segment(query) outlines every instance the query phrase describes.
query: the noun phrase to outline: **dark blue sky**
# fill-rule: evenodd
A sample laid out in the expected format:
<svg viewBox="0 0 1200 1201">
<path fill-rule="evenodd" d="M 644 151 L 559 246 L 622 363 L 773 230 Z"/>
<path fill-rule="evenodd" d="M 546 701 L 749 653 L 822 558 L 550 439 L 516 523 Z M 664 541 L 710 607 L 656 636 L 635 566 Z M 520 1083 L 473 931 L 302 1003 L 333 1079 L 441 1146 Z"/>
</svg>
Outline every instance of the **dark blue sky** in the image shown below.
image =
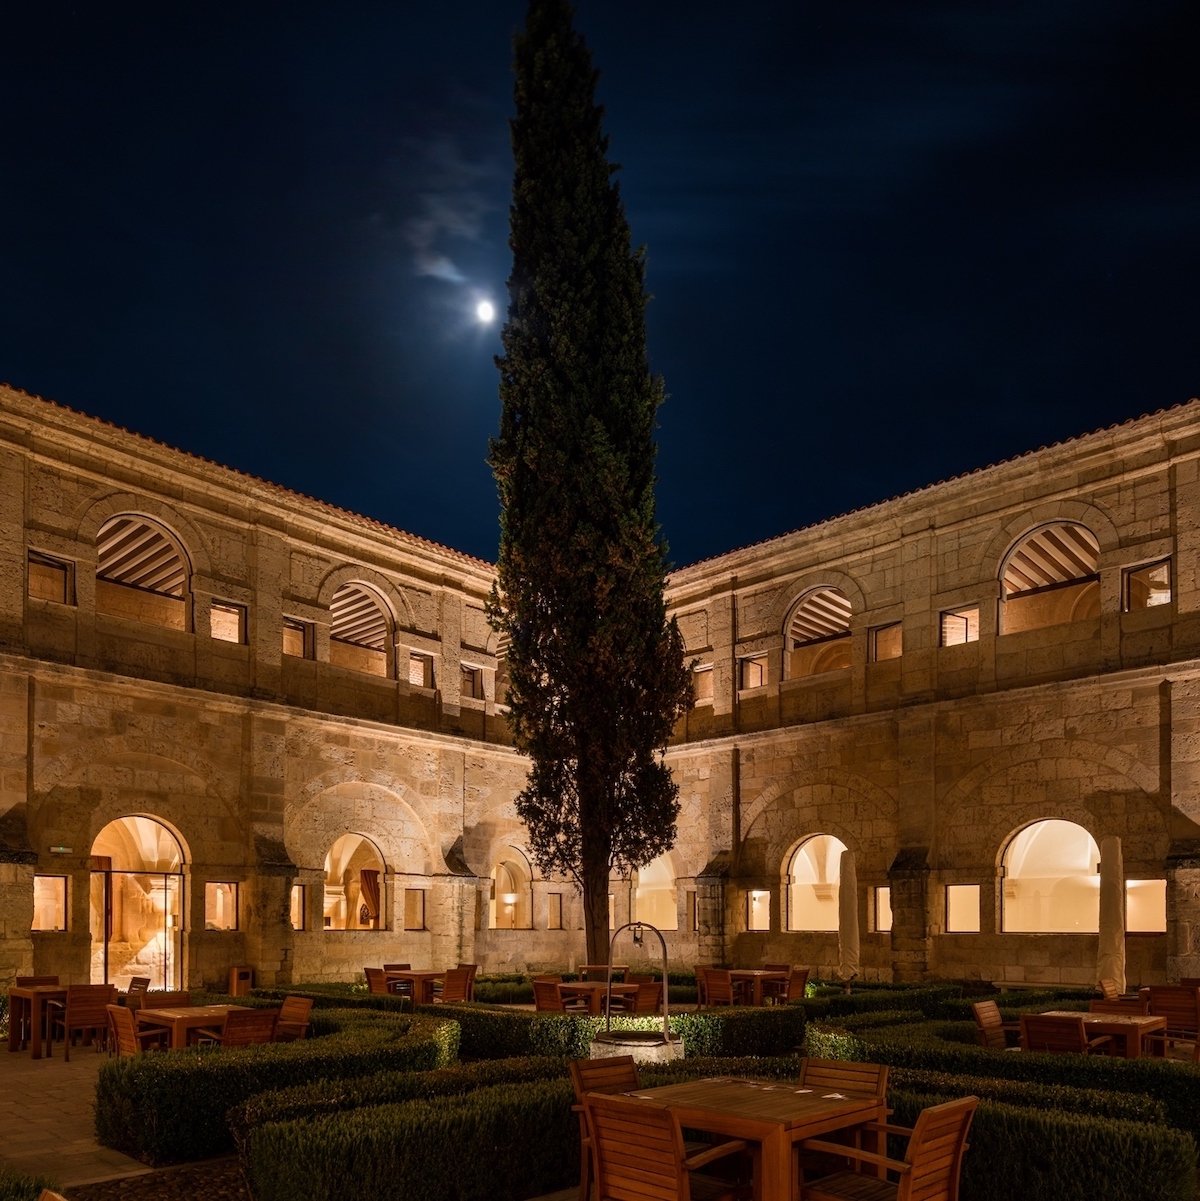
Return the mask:
<svg viewBox="0 0 1200 1201">
<path fill-rule="evenodd" d="M 592 48 L 633 236 L 648 248 L 649 350 L 669 394 L 660 416 L 659 514 L 675 563 L 688 563 L 1060 439 L 1200 395 L 1200 4 L 1145 1 L 1005 0 L 709 3 L 704 0 L 579 0 L 576 20 Z M 6 11 L 0 49 L 6 112 L 0 120 L 0 380 L 487 559 L 495 556 L 498 511 L 485 448 L 497 425 L 497 326 L 480 327 L 472 312 L 481 295 L 506 303 L 511 35 L 524 18 L 521 0 L 369 3 L 28 0 Z"/>
</svg>

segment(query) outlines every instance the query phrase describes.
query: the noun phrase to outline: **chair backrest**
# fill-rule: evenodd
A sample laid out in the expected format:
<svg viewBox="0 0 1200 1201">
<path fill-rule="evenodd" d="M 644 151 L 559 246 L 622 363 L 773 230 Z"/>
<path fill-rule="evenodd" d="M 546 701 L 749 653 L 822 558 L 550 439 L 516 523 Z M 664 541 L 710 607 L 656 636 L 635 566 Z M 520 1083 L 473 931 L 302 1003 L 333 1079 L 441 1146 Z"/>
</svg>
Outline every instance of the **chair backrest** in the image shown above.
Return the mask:
<svg viewBox="0 0 1200 1201">
<path fill-rule="evenodd" d="M 575 1059 L 567 1062 L 575 1094 L 576 1102 L 582 1104 L 585 1094 L 590 1092 L 621 1093 L 639 1087 L 639 1075 L 636 1061 L 629 1055 L 592 1059 Z"/>
<path fill-rule="evenodd" d="M 68 1201 L 63 1195 L 45 1187 L 38 1195 L 37 1201 Z"/>
<path fill-rule="evenodd" d="M 1110 1000 L 1105 999 L 1089 1001 L 1089 1011 L 1093 1013 L 1138 1014 L 1149 1014 L 1149 997 L 1144 997 L 1123 997 Z"/>
<path fill-rule="evenodd" d="M 1167 1032 L 1196 1037 L 1200 1032 L 1200 988 L 1182 985 L 1152 985 L 1148 988 L 1149 1014 L 1165 1017 L 1167 1021 Z"/>
<path fill-rule="evenodd" d="M 384 963 L 382 969 L 385 973 L 389 971 L 407 971 L 411 970 L 411 963 Z"/>
<path fill-rule="evenodd" d="M 471 978 L 471 973 L 469 969 L 455 968 L 446 971 L 440 996 L 441 1003 L 458 1003 L 468 1001 Z"/>
<path fill-rule="evenodd" d="M 707 1001 L 707 994 L 705 986 L 705 971 L 712 965 L 702 964 L 697 964 L 693 967 L 696 980 L 698 1006 L 702 1007 Z"/>
<path fill-rule="evenodd" d="M 226 1017 L 220 1042 L 221 1046 L 225 1048 L 272 1042 L 274 1038 L 276 1024 L 279 1017 L 279 1008 L 270 1009 L 240 1009 L 230 1010 Z"/>
<path fill-rule="evenodd" d="M 136 1036 L 137 1029 L 133 1011 L 122 1005 L 110 1004 L 106 1006 L 110 1028 L 114 1034 L 114 1048 L 117 1056 L 135 1056 L 141 1053 L 141 1045 Z"/>
<path fill-rule="evenodd" d="M 763 970 L 781 972 L 791 972 L 792 968 L 792 964 L 770 963 L 763 963 Z"/>
<path fill-rule="evenodd" d="M 14 986 L 19 987 L 56 986 L 60 984 L 59 975 L 29 975 L 25 976 L 17 976 L 14 981 Z"/>
<path fill-rule="evenodd" d="M 927 1108 L 919 1115 L 908 1143 L 905 1159 L 911 1170 L 902 1176 L 895 1201 L 912 1201 L 915 1197 L 925 1201 L 958 1201 L 962 1159 L 967 1147 L 967 1136 L 979 1101 L 979 1097 L 969 1096 Z"/>
<path fill-rule="evenodd" d="M 369 993 L 380 995 L 391 995 L 388 985 L 385 969 L 366 967 L 364 971 Z"/>
<path fill-rule="evenodd" d="M 467 1000 L 474 1001 L 474 993 L 475 979 L 479 965 L 459 962 L 457 966 L 459 970 L 467 970 L 469 973 L 467 995 Z"/>
<path fill-rule="evenodd" d="M 285 997 L 280 1005 L 278 1019 L 279 1023 L 307 1024 L 313 1004 L 313 999 L 290 994 Z"/>
<path fill-rule="evenodd" d="M 801 1059 L 798 1081 L 799 1085 L 820 1089 L 844 1090 L 871 1095 L 880 1098 L 886 1097 L 889 1071 L 889 1066 L 871 1063 L 814 1058 Z"/>
<path fill-rule="evenodd" d="M 728 1004 L 732 1005 L 734 1001 L 733 985 L 730 971 L 726 969 L 707 967 L 702 969 L 705 981 L 706 1003 L 713 1005 Z"/>
<path fill-rule="evenodd" d="M 972 1003 L 971 1007 L 977 1029 L 976 1034 L 978 1043 L 984 1047 L 1003 1050 L 1006 1048 L 1006 1038 L 1001 1014 L 995 1001 L 988 999 Z"/>
<path fill-rule="evenodd" d="M 809 968 L 791 968 L 789 975 L 785 997 L 787 1003 L 804 1000 L 807 983 L 809 975 Z"/>
<path fill-rule="evenodd" d="M 1116 980 L 1109 978 L 1101 978 L 1098 983 L 1099 989 L 1104 1000 L 1114 1000 L 1119 998 L 1120 994 L 1120 989 Z"/>
<path fill-rule="evenodd" d="M 1082 1053 L 1088 1050 L 1088 1040 L 1082 1015 L 1036 1015 L 1026 1014 L 1021 1016 L 1021 1046 L 1023 1050 L 1056 1053 Z"/>
<path fill-rule="evenodd" d="M 635 1099 L 617 1095 L 603 1095 L 592 1092 L 583 1101 L 592 1145 L 597 1187 L 595 1195 L 608 1201 L 690 1201 L 690 1189 L 687 1171 L 684 1166 L 684 1145 L 679 1123 L 672 1110 L 642 1103 Z"/>
<path fill-rule="evenodd" d="M 663 990 L 662 982 L 650 979 L 636 982 L 638 991 L 631 999 L 633 1013 L 661 1013 Z"/>
<path fill-rule="evenodd" d="M 582 981 L 590 981 L 607 982 L 609 975 L 609 965 L 581 965 L 579 969 L 579 976 Z M 613 971 L 613 978 L 617 980 L 621 979 L 621 973 Z"/>
<path fill-rule="evenodd" d="M 190 990 L 167 990 L 165 991 L 149 991 L 138 997 L 134 996 L 134 1004 L 129 1007 L 134 1010 L 139 1007 L 156 1008 L 176 1008 L 190 1006 L 192 1002 Z M 127 1004 L 130 1002 L 127 996 Z"/>
<path fill-rule="evenodd" d="M 539 1012 L 563 1012 L 565 1008 L 557 986 L 559 981 L 555 979 L 534 978 L 533 983 L 535 1010 Z"/>
<path fill-rule="evenodd" d="M 1193 977 L 1181 976 L 1179 982 L 1180 985 L 1187 987 L 1200 987 L 1200 977 Z"/>
<path fill-rule="evenodd" d="M 67 1030 L 105 1029 L 108 1025 L 107 1006 L 116 1002 L 116 986 L 109 984 L 88 984 L 84 985 L 68 985 L 67 990 L 66 1007 L 63 1019 Z"/>
</svg>

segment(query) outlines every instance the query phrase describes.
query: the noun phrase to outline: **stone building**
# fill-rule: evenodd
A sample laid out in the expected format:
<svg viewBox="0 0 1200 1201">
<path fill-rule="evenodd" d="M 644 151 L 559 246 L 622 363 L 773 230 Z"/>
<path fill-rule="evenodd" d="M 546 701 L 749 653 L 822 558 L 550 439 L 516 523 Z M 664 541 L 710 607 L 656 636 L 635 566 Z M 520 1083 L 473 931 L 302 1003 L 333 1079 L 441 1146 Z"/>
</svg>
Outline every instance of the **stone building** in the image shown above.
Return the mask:
<svg viewBox="0 0 1200 1201">
<path fill-rule="evenodd" d="M 359 977 L 364 964 L 479 962 L 485 970 L 570 965 L 584 954 L 579 902 L 570 883 L 537 877 L 512 803 L 526 769 L 506 740 L 502 653 L 484 615 L 491 565 L 16 391 L 0 387 L 0 981 L 31 970 L 78 981 L 148 975 L 158 984 L 223 984 L 232 968 L 251 965 L 262 983 Z M 845 966 L 847 924 L 857 918 L 861 977 L 1090 982 L 1096 974 L 1100 863 L 1123 897 L 1130 982 L 1200 975 L 1200 402 L 1194 401 L 679 570 L 668 590 L 695 665 L 697 704 L 667 752 L 684 805 L 676 848 L 612 890 L 613 925 L 637 915 L 664 929 L 673 963 L 791 961 L 830 975 Z"/>
</svg>

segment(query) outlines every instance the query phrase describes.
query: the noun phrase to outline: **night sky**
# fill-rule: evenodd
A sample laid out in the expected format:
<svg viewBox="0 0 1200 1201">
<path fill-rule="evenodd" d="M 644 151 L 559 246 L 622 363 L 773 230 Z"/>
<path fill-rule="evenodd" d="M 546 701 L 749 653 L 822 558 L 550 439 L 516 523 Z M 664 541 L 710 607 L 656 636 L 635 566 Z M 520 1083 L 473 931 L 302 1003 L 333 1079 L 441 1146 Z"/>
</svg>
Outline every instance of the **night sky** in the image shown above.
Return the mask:
<svg viewBox="0 0 1200 1201">
<path fill-rule="evenodd" d="M 599 96 L 635 241 L 648 249 L 649 353 L 669 393 L 659 419 L 659 516 L 676 565 L 696 561 L 1064 438 L 1200 396 L 1200 4 L 1075 0 L 756 0 L 740 5 L 691 0 L 579 0 L 575 16 L 601 72 Z M 366 3 L 18 0 L 0 22 L 5 114 L 0 119 L 0 377 L 17 387 L 484 558 L 495 558 L 499 512 L 485 451 L 498 423 L 499 322 L 483 327 L 473 313 L 481 297 L 506 307 L 511 35 L 523 20 L 523 0 Z"/>
</svg>

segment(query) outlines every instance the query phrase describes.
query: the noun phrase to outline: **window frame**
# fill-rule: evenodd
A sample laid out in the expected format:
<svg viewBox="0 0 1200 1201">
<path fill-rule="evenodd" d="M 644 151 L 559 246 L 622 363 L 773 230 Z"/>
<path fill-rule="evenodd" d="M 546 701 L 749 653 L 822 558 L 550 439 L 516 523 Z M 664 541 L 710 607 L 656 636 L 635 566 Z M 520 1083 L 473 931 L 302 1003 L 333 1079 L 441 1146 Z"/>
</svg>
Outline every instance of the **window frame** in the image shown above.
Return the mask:
<svg viewBox="0 0 1200 1201">
<path fill-rule="evenodd" d="M 33 889 L 35 902 L 33 916 L 31 920 L 31 933 L 67 933 L 70 913 L 69 904 L 69 877 L 66 873 L 35 872 L 33 878 Z M 55 881 L 60 885 L 61 895 L 55 898 L 56 905 L 60 906 L 62 925 L 47 927 L 34 924 L 37 918 L 37 891 L 39 881 Z"/>
<path fill-rule="evenodd" d="M 68 607 L 76 607 L 75 586 L 75 563 L 71 560 L 65 559 L 31 547 L 26 550 L 26 598 L 48 604 L 58 604 Z M 35 564 L 41 567 L 49 568 L 61 573 L 62 579 L 62 599 L 46 596 L 34 595 L 31 589 L 31 578 L 30 567 Z"/>
<path fill-rule="evenodd" d="M 303 931 L 308 929 L 307 906 L 307 886 L 302 883 L 292 883 L 289 893 L 289 922 L 293 931 Z M 295 917 L 299 913 L 300 925 L 296 924 Z"/>
<path fill-rule="evenodd" d="M 1121 598 L 1122 612 L 1127 613 L 1148 611 L 1152 609 L 1167 607 L 1175 603 L 1175 595 L 1172 556 L 1168 555 L 1158 559 L 1124 568 L 1121 579 Z M 1165 567 L 1167 572 L 1168 599 L 1160 605 L 1149 605 L 1134 607 L 1130 604 L 1131 583 L 1138 574 L 1150 571 L 1159 567 Z"/>
<path fill-rule="evenodd" d="M 939 614 L 939 632 L 938 643 L 939 649 L 977 643 L 980 639 L 980 620 L 981 608 L 977 602 L 942 610 Z M 946 622 L 948 618 L 959 618 L 967 625 L 964 638 L 959 641 L 946 641 Z M 974 613 L 974 638 L 970 637 L 972 625 L 970 616 Z"/>
<path fill-rule="evenodd" d="M 943 929 L 946 934 L 978 934 L 982 932 L 982 889 L 980 884 L 969 882 L 963 883 L 949 883 L 944 886 L 944 904 Z M 974 890 L 976 902 L 974 928 L 951 927 L 951 894 L 961 891 Z"/>
<path fill-rule="evenodd" d="M 889 622 L 871 628 L 869 632 L 869 655 L 871 663 L 891 662 L 903 657 L 903 625 L 902 621 Z M 878 639 L 880 634 L 892 631 L 896 630 L 899 635 L 899 649 L 896 654 L 880 658 L 878 652 Z"/>
<path fill-rule="evenodd" d="M 768 655 L 764 652 L 738 656 L 738 691 L 746 691 L 768 686 L 769 681 L 768 664 Z M 751 665 L 756 666 L 761 676 L 760 680 L 755 683 L 747 683 L 747 672 Z"/>
<path fill-rule="evenodd" d="M 205 880 L 204 885 L 204 923 L 203 928 L 206 933 L 220 933 L 224 934 L 240 932 L 241 911 L 240 882 L 235 880 L 221 879 L 219 880 Z M 210 889 L 218 889 L 224 887 L 232 889 L 233 925 L 210 925 Z"/>
<path fill-rule="evenodd" d="M 284 615 L 281 622 L 281 654 L 288 658 L 292 658 L 310 660 L 315 658 L 315 627 L 312 622 L 305 621 L 288 615 Z M 289 630 L 300 634 L 302 648 L 299 654 L 288 651 L 283 644 L 283 636 Z"/>
<path fill-rule="evenodd" d="M 209 629 L 210 637 L 215 641 L 220 641 L 235 645 L 248 645 L 249 625 L 249 613 L 248 606 L 242 603 L 215 597 L 210 602 Z M 215 632 L 213 616 L 218 613 L 235 617 L 237 624 L 237 638 L 227 638 Z"/>
</svg>

